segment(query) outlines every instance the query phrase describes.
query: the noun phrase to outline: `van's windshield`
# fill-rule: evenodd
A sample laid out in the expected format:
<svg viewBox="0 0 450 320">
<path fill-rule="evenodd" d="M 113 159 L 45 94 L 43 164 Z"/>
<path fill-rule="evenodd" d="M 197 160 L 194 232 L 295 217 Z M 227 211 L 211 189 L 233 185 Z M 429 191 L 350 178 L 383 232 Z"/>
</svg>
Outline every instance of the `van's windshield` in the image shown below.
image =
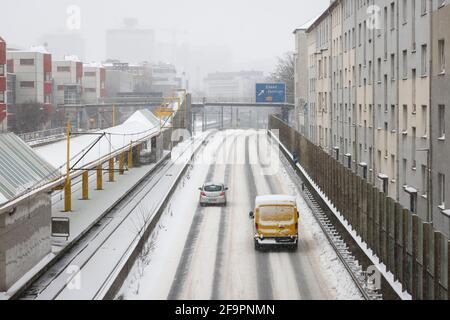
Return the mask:
<svg viewBox="0 0 450 320">
<path fill-rule="evenodd" d="M 263 206 L 259 208 L 259 212 L 260 218 L 263 221 L 278 221 L 276 222 L 283 221 L 292 221 L 294 218 L 295 212 L 295 208 L 291 206 Z"/>
</svg>

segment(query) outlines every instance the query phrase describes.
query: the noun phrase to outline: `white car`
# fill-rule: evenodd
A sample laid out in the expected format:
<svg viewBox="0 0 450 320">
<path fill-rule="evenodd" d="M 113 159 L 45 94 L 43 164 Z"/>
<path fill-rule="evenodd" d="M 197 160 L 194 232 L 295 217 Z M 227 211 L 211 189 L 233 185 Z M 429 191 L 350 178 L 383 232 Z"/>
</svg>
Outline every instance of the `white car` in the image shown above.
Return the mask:
<svg viewBox="0 0 450 320">
<path fill-rule="evenodd" d="M 227 200 L 226 196 L 226 192 L 228 189 L 224 184 L 218 183 L 207 183 L 199 188 L 200 192 L 200 196 L 199 200 L 201 206 L 212 205 L 219 205 L 226 206 Z"/>
</svg>

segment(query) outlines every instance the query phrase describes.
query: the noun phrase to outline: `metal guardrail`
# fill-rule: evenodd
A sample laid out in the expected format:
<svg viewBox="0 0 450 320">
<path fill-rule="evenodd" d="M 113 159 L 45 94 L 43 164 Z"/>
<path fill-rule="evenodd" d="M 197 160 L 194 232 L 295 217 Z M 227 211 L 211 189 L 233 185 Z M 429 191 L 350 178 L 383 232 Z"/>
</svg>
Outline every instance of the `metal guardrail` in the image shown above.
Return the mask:
<svg viewBox="0 0 450 320">
<path fill-rule="evenodd" d="M 38 140 L 41 140 L 45 138 L 60 136 L 65 136 L 67 129 L 63 127 L 59 127 L 61 128 L 54 128 L 52 129 L 33 132 L 18 134 L 19 137 L 27 143 L 34 142 Z"/>
</svg>

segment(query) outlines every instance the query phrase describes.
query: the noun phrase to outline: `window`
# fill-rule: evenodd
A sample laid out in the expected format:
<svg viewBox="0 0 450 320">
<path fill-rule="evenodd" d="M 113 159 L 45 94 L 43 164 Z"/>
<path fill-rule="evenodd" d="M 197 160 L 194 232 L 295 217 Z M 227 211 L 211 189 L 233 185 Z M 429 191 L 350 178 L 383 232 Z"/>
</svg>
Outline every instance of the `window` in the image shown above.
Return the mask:
<svg viewBox="0 0 450 320">
<path fill-rule="evenodd" d="M 427 45 L 425 44 L 426 45 L 422 45 L 421 50 L 422 55 L 421 56 L 421 72 L 422 76 L 425 76 L 427 73 Z"/>
<path fill-rule="evenodd" d="M 408 1 L 410 0 L 403 0 L 403 23 L 407 23 L 407 13 L 408 13 L 407 11 L 408 7 L 407 9 Z"/>
<path fill-rule="evenodd" d="M 390 19 L 391 21 L 390 20 L 391 26 L 391 30 L 394 30 L 395 28 L 395 2 L 392 2 L 391 5 L 391 14 Z"/>
<path fill-rule="evenodd" d="M 395 54 L 391 54 L 391 80 L 395 80 Z"/>
<path fill-rule="evenodd" d="M 428 174 L 427 167 L 424 165 L 422 165 L 422 170 L 421 168 L 422 176 L 422 194 L 423 196 L 427 196 L 428 192 Z"/>
<path fill-rule="evenodd" d="M 378 58 L 378 65 L 377 80 L 379 82 L 381 82 L 381 58 Z"/>
<path fill-rule="evenodd" d="M 408 107 L 407 105 L 403 105 L 403 114 L 402 112 L 403 118 L 403 122 L 402 120 L 403 128 L 403 134 L 407 134 L 408 130 Z"/>
<path fill-rule="evenodd" d="M 71 70 L 70 66 L 58 66 L 57 68 L 57 72 L 70 72 Z"/>
<path fill-rule="evenodd" d="M 407 159 L 403 159 L 403 166 L 402 175 L 403 185 L 406 186 L 407 184 Z"/>
<path fill-rule="evenodd" d="M 5 103 L 5 95 L 3 91 L 0 91 L 0 103 Z"/>
<path fill-rule="evenodd" d="M 403 53 L 403 79 L 406 79 L 408 75 L 408 63 L 407 50 L 404 50 Z"/>
<path fill-rule="evenodd" d="M 96 76 L 96 72 L 95 71 L 93 72 L 85 72 L 84 75 L 86 77 L 95 77 Z"/>
<path fill-rule="evenodd" d="M 443 105 L 439 105 L 438 109 L 438 119 L 439 123 L 438 127 L 439 139 L 445 139 L 445 106 Z"/>
<path fill-rule="evenodd" d="M 438 54 L 439 72 L 440 74 L 444 74 L 445 72 L 445 41 L 443 40 L 439 40 L 438 45 Z"/>
<path fill-rule="evenodd" d="M 25 66 L 34 66 L 34 59 L 20 59 L 20 65 Z"/>
<path fill-rule="evenodd" d="M 388 147 L 388 124 L 386 121 L 384 124 L 384 141 L 385 157 L 389 156 L 388 155 L 388 149 L 387 151 Z"/>
<path fill-rule="evenodd" d="M 5 74 L 5 72 L 4 65 L 0 65 L 0 76 L 4 76 Z"/>
<path fill-rule="evenodd" d="M 422 108 L 422 119 L 421 117 L 422 123 L 423 137 L 426 137 L 428 133 L 428 109 L 426 105 L 423 105 Z"/>
<path fill-rule="evenodd" d="M 440 173 L 438 175 L 438 205 L 443 209 L 445 209 L 445 201 L 446 203 L 445 194 L 445 175 Z"/>
<path fill-rule="evenodd" d="M 414 171 L 417 167 L 416 156 L 416 141 L 417 133 L 416 135 L 417 130 L 416 127 L 412 127 L 412 139 L 411 154 L 412 164 L 412 168 Z"/>
<path fill-rule="evenodd" d="M 395 132 L 397 128 L 396 127 L 397 122 L 396 111 L 396 107 L 395 105 L 391 105 L 391 127 L 392 132 Z"/>
<path fill-rule="evenodd" d="M 20 87 L 23 88 L 34 88 L 34 81 L 21 81 L 20 83 Z"/>
<path fill-rule="evenodd" d="M 424 15 L 427 13 L 427 1 L 429 0 L 421 0 L 421 14 Z"/>
<path fill-rule="evenodd" d="M 57 87 L 57 91 L 64 91 L 64 85 L 58 85 Z"/>
</svg>

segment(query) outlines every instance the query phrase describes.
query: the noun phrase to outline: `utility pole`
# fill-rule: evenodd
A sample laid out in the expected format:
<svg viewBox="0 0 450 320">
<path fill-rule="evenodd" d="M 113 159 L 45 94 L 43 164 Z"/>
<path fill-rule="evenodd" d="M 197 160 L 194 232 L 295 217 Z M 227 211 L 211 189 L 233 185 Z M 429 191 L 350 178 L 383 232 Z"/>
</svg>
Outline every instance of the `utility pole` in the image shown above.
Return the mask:
<svg viewBox="0 0 450 320">
<path fill-rule="evenodd" d="M 68 212 L 72 211 L 71 190 L 70 168 L 70 144 L 71 126 L 70 121 L 68 121 L 67 126 L 67 144 L 66 165 L 66 178 L 64 190 L 64 195 L 65 199 L 64 204 L 64 212 Z"/>
</svg>

